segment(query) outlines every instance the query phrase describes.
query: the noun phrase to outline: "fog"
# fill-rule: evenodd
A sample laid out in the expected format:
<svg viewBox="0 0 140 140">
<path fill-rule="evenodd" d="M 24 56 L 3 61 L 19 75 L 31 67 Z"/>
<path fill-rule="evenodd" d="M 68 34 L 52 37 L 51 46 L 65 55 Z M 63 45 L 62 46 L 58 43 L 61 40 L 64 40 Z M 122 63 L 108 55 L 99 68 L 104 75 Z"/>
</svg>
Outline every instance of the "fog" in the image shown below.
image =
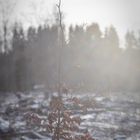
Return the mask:
<svg viewBox="0 0 140 140">
<path fill-rule="evenodd" d="M 96 0 L 92 1 L 88 1 L 76 2 L 72 10 L 68 9 L 67 11 L 65 8 L 74 3 L 70 2 L 62 2 L 62 9 L 60 9 L 70 13 L 68 15 L 63 12 L 62 23 L 63 32 L 60 31 L 59 16 L 56 5 L 52 5 L 56 1 L 48 2 L 41 1 L 37 3 L 32 1 L 23 3 L 23 1 L 14 1 L 8 2 L 1 1 L 1 34 L 0 38 L 1 42 L 0 44 L 1 48 L 0 61 L 2 68 L 0 71 L 1 79 L 0 77 L 1 90 L 22 90 L 31 89 L 34 85 L 38 85 L 42 84 L 46 86 L 46 88 L 53 90 L 57 90 L 59 79 L 61 79 L 61 86 L 65 85 L 69 88 L 75 90 L 103 92 L 112 91 L 112 92 L 129 91 L 137 92 L 140 90 L 139 85 L 140 69 L 139 71 L 140 61 L 139 57 L 140 41 L 140 37 L 139 30 L 135 30 L 140 19 L 135 16 L 138 12 L 138 1 L 130 2 L 132 1 L 111 1 L 107 0 L 102 3 L 99 1 L 95 4 Z M 108 19 L 109 22 L 114 24 L 106 26 L 104 17 Z M 48 15 L 47 10 L 49 11 L 53 7 L 51 14 Z M 71 21 L 71 25 L 67 21 L 72 15 Z M 93 5 L 95 12 L 91 10 Z M 120 28 L 124 30 L 122 35 Z M 92 22 L 91 17 L 95 17 Z M 79 12 L 75 12 L 76 8 Z M 83 21 L 81 20 L 81 16 L 83 17 Z M 134 8 L 133 13 L 131 8 Z M 117 25 L 120 21 L 120 26 Z M 126 29 L 132 26 L 129 30 Z M 125 42 L 122 44 L 122 39 Z M 101 20 L 97 17 L 103 18 Z M 23 5 L 24 9 L 21 9 Z M 50 8 L 45 8 L 45 6 Z M 28 24 L 28 26 L 24 27 Z"/>
<path fill-rule="evenodd" d="M 139 12 L 139 0 L 131 1 L 127 0 L 79 0 L 75 1 L 61 0 L 58 1 L 34 0 L 0 0 L 0 140 L 31 140 L 35 139 L 42 140 L 117 140 L 140 140 L 140 46 L 140 33 L 139 26 L 140 20 L 137 15 Z"/>
</svg>

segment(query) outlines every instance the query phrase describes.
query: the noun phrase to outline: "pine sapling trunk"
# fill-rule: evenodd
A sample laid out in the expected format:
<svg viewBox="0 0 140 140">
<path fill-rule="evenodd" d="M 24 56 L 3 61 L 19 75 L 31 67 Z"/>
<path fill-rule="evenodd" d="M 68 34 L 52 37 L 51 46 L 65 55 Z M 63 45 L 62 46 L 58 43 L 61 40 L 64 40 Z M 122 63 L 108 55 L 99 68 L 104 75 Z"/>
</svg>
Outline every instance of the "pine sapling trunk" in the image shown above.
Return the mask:
<svg viewBox="0 0 140 140">
<path fill-rule="evenodd" d="M 59 56 L 58 60 L 59 58 L 58 62 L 59 60 L 58 65 L 58 93 L 60 97 L 61 95 L 61 91 L 62 77 L 62 55 L 63 41 L 63 34 L 62 19 L 61 4 L 61 0 L 59 0 L 59 4 L 57 4 L 58 11 L 59 17 L 59 29 L 60 27 L 59 34 Z"/>
<path fill-rule="evenodd" d="M 60 138 L 60 124 L 61 112 L 62 111 L 58 110 L 58 116 L 57 129 L 57 140 L 61 139 Z"/>
<path fill-rule="evenodd" d="M 59 60 L 58 65 L 58 89 L 59 99 L 60 101 L 62 97 L 61 96 L 61 86 L 62 80 L 61 82 L 62 78 L 62 70 L 61 66 L 62 56 L 62 51 L 61 53 L 63 46 L 63 33 L 62 20 L 61 5 L 61 0 L 59 0 L 59 4 L 57 5 L 59 16 L 59 25 L 60 29 L 59 40 L 59 58 L 58 62 Z M 61 121 L 60 123 L 61 115 L 61 108 L 62 107 L 58 108 L 58 119 L 56 131 L 57 135 L 56 133 L 57 138 L 55 139 L 60 140 L 60 125 Z"/>
</svg>

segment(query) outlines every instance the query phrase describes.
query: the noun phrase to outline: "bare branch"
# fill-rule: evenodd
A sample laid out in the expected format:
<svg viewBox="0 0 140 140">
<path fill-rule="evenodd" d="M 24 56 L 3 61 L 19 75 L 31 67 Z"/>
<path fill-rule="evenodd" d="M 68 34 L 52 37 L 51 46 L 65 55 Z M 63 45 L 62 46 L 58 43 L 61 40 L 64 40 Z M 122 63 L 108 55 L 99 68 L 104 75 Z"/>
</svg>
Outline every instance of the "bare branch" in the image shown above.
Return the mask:
<svg viewBox="0 0 140 140">
<path fill-rule="evenodd" d="M 62 33 L 63 31 L 62 22 L 62 18 L 61 5 L 61 0 L 59 0 L 59 4 L 56 5 L 58 9 L 59 18 L 59 22 Z"/>
</svg>

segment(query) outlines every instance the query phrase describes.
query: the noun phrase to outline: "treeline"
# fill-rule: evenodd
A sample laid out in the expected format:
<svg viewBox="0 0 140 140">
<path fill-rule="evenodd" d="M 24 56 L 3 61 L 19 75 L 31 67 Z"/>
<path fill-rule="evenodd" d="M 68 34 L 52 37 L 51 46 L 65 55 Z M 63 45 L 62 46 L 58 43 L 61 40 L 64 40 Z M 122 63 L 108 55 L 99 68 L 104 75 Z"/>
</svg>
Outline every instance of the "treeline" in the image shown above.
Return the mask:
<svg viewBox="0 0 140 140">
<path fill-rule="evenodd" d="M 140 91 L 140 35 L 135 36 L 134 32 L 127 32 L 125 38 L 125 45 L 126 49 L 120 48 L 120 42 L 119 37 L 116 30 L 113 26 L 106 28 L 105 32 L 101 32 L 99 25 L 95 23 L 93 23 L 85 27 L 80 25 L 70 26 L 68 35 L 67 36 L 64 30 L 63 39 L 63 44 L 61 42 L 59 30 L 59 27 L 55 24 L 51 26 L 44 25 L 37 28 L 31 27 L 25 32 L 21 26 L 14 26 L 12 33 L 12 38 L 11 45 L 10 49 L 4 51 L 0 53 L 0 91 L 23 91 L 32 89 L 33 86 L 37 84 L 43 84 L 49 89 L 56 90 L 58 83 L 58 77 L 59 54 L 61 54 L 61 80 L 62 84 L 72 89 L 79 90 L 102 91 Z M 0 46 L 2 49 L 5 44 L 1 41 Z M 59 45 L 62 45 L 61 49 Z"/>
</svg>

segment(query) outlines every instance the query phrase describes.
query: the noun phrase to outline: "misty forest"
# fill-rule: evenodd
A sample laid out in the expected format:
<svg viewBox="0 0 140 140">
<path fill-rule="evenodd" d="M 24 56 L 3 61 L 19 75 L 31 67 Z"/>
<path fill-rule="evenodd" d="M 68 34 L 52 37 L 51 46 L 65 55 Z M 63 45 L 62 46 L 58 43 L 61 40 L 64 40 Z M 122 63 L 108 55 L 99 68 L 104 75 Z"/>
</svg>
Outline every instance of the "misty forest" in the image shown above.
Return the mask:
<svg viewBox="0 0 140 140">
<path fill-rule="evenodd" d="M 87 24 L 72 24 L 68 27 L 65 23 L 65 15 L 61 9 L 62 5 L 61 0 L 56 3 L 56 10 L 52 13 L 53 23 L 46 20 L 35 26 L 31 24 L 26 29 L 21 22 L 17 21 L 11 22 L 11 11 L 15 5 L 7 1 L 0 0 L 0 8 L 1 12 L 0 25 L 0 140 L 140 140 L 140 30 L 134 31 L 133 29 L 127 30 L 123 38 L 119 34 L 115 25 L 109 25 L 102 31 L 98 21 Z"/>
</svg>

